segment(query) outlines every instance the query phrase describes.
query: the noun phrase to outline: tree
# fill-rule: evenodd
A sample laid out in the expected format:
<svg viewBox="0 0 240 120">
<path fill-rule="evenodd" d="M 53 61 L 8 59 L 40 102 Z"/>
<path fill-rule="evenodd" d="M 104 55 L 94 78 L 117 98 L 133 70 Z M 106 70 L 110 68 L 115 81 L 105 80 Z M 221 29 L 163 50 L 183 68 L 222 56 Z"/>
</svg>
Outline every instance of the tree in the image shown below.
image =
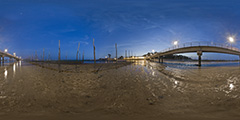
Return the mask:
<svg viewBox="0 0 240 120">
<path fill-rule="evenodd" d="M 125 57 L 121 56 L 117 59 L 123 59 Z"/>
<path fill-rule="evenodd" d="M 111 54 L 108 54 L 108 57 L 111 58 Z"/>
</svg>

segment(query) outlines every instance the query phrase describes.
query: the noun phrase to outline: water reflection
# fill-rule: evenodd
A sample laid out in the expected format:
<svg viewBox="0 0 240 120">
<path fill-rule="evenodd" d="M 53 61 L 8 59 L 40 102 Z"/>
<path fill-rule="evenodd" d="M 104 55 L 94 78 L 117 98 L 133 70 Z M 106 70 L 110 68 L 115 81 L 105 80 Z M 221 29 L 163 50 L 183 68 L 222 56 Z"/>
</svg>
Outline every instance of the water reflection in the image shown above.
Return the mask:
<svg viewBox="0 0 240 120">
<path fill-rule="evenodd" d="M 229 85 L 230 90 L 233 90 L 234 86 L 232 83 Z"/>
<path fill-rule="evenodd" d="M 235 87 L 236 87 L 236 83 L 237 83 L 239 79 L 236 77 L 231 77 L 227 79 L 227 85 L 225 86 L 225 90 L 224 91 L 228 94 L 234 91 Z"/>
<path fill-rule="evenodd" d="M 4 78 L 7 79 L 8 72 L 6 68 L 4 70 Z"/>
</svg>

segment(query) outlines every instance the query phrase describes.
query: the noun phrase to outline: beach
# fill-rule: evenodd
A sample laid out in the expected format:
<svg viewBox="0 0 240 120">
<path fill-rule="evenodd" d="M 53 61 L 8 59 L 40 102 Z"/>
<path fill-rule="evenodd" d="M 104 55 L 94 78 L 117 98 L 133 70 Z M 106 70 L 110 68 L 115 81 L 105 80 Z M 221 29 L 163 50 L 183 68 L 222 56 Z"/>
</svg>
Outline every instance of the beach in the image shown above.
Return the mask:
<svg viewBox="0 0 240 120">
<path fill-rule="evenodd" d="M 72 120 L 79 119 L 91 119 L 95 120 L 104 119 L 114 119 L 118 120 L 147 119 L 153 120 L 162 119 L 211 119 L 215 120 L 224 119 L 240 119 L 240 99 L 239 94 L 240 70 L 240 66 L 202 67 L 200 68 L 196 66 L 187 68 L 175 67 L 148 61 L 138 61 L 133 63 L 111 63 L 71 65 L 61 65 L 60 71 L 57 64 L 33 63 L 22 62 L 0 67 L 0 119 L 40 119 L 52 119 L 61 120 L 68 119 Z"/>
</svg>

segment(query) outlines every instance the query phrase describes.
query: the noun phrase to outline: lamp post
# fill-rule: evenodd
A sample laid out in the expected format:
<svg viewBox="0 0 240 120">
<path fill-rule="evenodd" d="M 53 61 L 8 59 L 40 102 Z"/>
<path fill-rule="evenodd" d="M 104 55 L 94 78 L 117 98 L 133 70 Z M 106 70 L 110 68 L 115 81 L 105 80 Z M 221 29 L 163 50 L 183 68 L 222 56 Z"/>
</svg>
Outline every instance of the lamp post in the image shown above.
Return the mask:
<svg viewBox="0 0 240 120">
<path fill-rule="evenodd" d="M 177 48 L 178 42 L 179 41 L 174 41 L 173 43 L 176 48 Z"/>
<path fill-rule="evenodd" d="M 8 51 L 8 49 L 5 49 L 4 52 L 7 53 Z"/>
<path fill-rule="evenodd" d="M 232 43 L 235 41 L 233 37 L 228 37 L 228 39 L 230 43 L 230 44 L 232 50 Z"/>
</svg>

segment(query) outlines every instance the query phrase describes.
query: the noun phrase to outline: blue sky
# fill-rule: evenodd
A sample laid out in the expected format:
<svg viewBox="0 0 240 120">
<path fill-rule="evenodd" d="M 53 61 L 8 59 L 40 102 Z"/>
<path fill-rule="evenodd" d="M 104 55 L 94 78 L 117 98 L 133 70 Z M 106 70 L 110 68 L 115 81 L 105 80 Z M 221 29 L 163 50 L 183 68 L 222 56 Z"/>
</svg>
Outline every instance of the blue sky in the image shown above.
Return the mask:
<svg viewBox="0 0 240 120">
<path fill-rule="evenodd" d="M 42 53 L 42 49 L 45 48 L 45 54 L 50 53 L 52 58 L 57 58 L 58 48 L 58 40 L 61 40 L 61 47 L 62 59 L 64 59 L 67 53 L 68 58 L 75 59 L 78 42 L 81 42 L 80 51 L 85 51 L 85 58 L 92 60 L 93 56 L 92 39 L 95 38 L 96 52 L 97 58 L 104 57 L 109 53 L 115 56 L 115 51 L 114 44 L 118 43 L 118 54 L 124 56 L 124 50 L 131 50 L 134 55 L 142 55 L 153 50 L 159 51 L 172 46 L 172 41 L 177 39 L 181 43 L 196 41 L 204 41 L 215 42 L 224 44 L 228 44 L 226 37 L 230 35 L 236 35 L 236 42 L 232 45 L 239 48 L 240 16 L 240 0 L 87 0 L 0 0 L 0 50 L 8 48 L 10 52 L 16 52 L 18 56 L 26 57 L 33 56 L 37 50 L 39 57 Z M 203 58 L 208 59 L 238 59 L 238 56 L 225 55 L 221 54 L 204 54 Z M 196 57 L 196 54 L 186 54 L 189 56 Z"/>
</svg>

